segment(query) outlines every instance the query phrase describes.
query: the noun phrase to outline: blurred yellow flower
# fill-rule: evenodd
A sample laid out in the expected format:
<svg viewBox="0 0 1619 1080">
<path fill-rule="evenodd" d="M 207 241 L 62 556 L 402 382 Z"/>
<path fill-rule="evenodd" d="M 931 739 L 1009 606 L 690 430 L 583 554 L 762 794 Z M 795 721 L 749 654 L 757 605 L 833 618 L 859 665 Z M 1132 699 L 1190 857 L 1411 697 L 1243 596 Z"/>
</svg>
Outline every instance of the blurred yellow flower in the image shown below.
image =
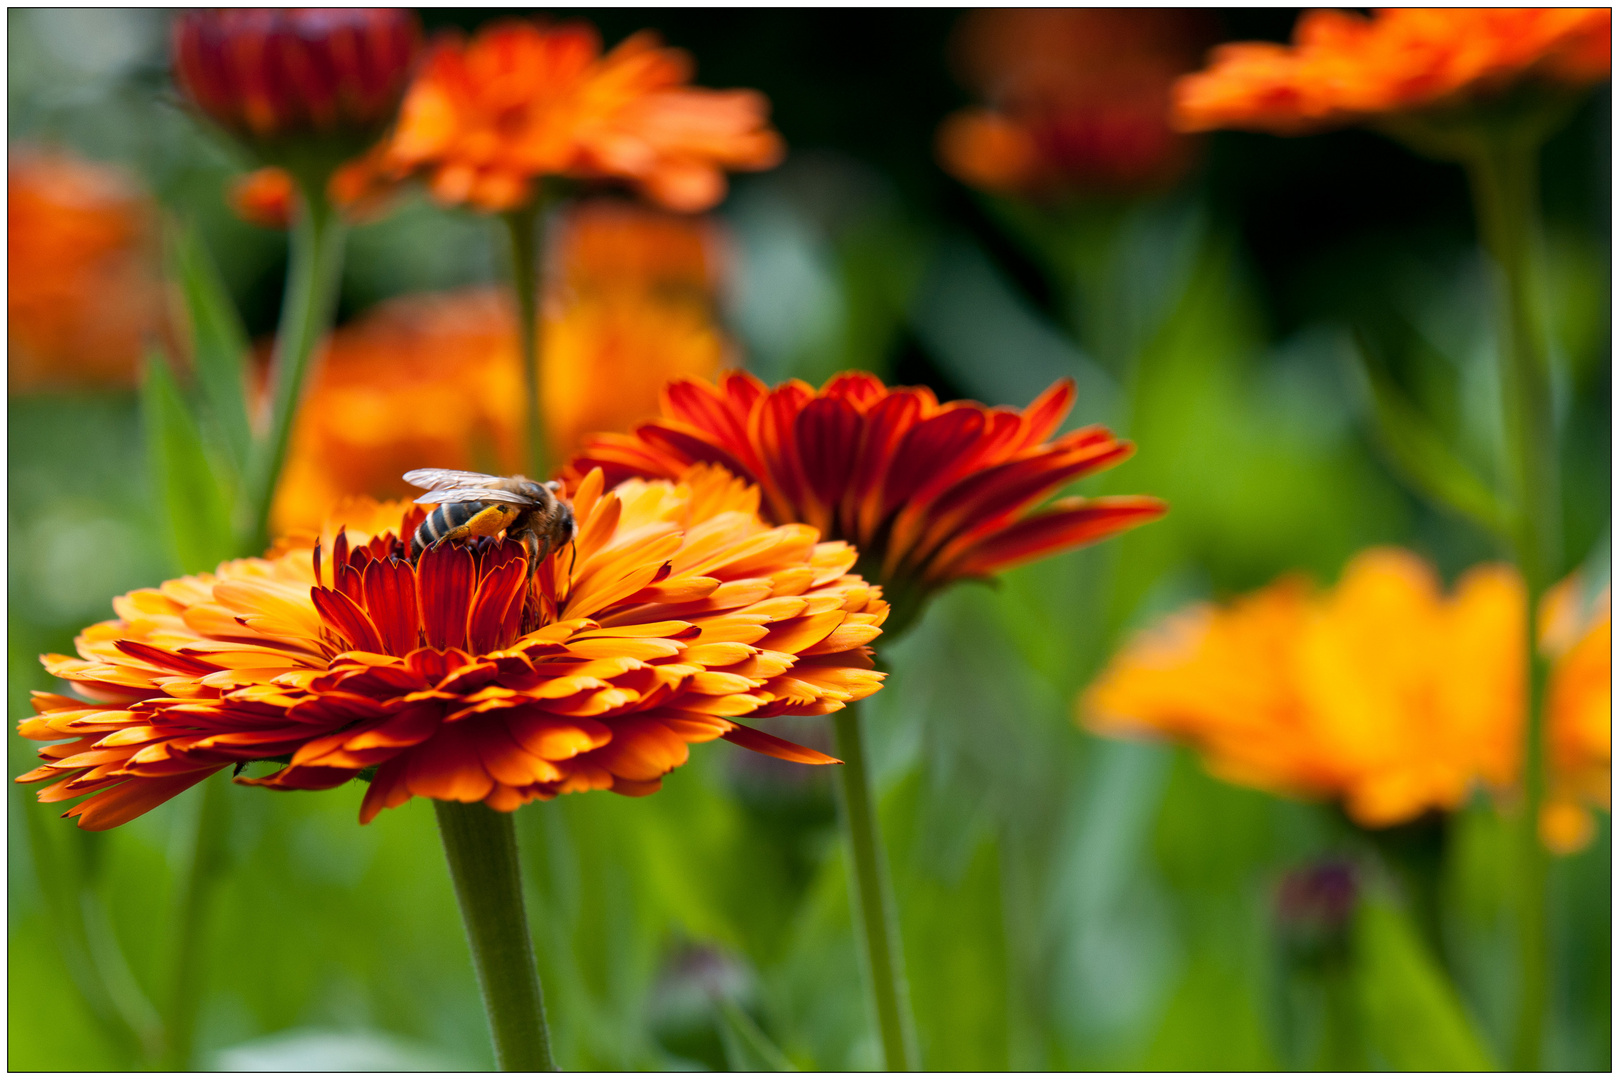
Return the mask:
<svg viewBox="0 0 1619 1080">
<path fill-rule="evenodd" d="M 1394 825 L 1433 809 L 1454 810 L 1478 781 L 1504 787 L 1516 777 L 1526 684 L 1525 593 L 1515 571 L 1503 564 L 1474 567 L 1447 598 L 1431 568 L 1410 552 L 1379 547 L 1353 559 L 1336 588 L 1317 594 L 1301 579 L 1289 577 L 1222 608 L 1202 603 L 1142 635 L 1122 652 L 1081 700 L 1082 717 L 1092 729 L 1105 734 L 1162 734 L 1198 747 L 1211 771 L 1232 782 L 1294 796 L 1340 799 L 1352 819 L 1368 828 Z"/>
<path fill-rule="evenodd" d="M 1540 820 L 1541 835 L 1547 846 L 1561 853 L 1576 850 L 1588 843 L 1595 829 L 1587 806 L 1610 807 L 1612 698 L 1611 687 L 1611 593 L 1606 587 L 1588 603 L 1581 603 L 1579 582 L 1572 578 L 1549 590 L 1541 604 L 1540 648 L 1553 662 L 1547 697 L 1547 729 L 1552 776 L 1551 791 Z"/>
<path fill-rule="evenodd" d="M 135 384 L 146 343 L 161 342 L 173 350 L 168 294 L 160 274 L 154 207 L 129 176 L 117 168 L 85 161 L 65 152 L 14 147 L 8 172 L 8 385 L 11 391 Z"/>
<path fill-rule="evenodd" d="M 401 479 L 403 471 L 426 466 L 507 473 L 520 469 L 523 381 L 511 301 L 497 288 L 475 288 L 449 293 L 400 297 L 385 302 L 333 335 L 298 419 L 274 514 L 276 531 L 317 526 L 343 495 L 394 497 L 415 494 Z M 542 349 L 547 359 L 541 400 L 556 457 L 565 456 L 589 431 L 621 431 L 657 412 L 659 391 L 672 377 L 713 375 L 729 356 L 729 346 L 714 317 L 720 246 L 712 224 L 616 202 L 584 203 L 572 208 L 559 224 L 542 312 Z"/>
</svg>

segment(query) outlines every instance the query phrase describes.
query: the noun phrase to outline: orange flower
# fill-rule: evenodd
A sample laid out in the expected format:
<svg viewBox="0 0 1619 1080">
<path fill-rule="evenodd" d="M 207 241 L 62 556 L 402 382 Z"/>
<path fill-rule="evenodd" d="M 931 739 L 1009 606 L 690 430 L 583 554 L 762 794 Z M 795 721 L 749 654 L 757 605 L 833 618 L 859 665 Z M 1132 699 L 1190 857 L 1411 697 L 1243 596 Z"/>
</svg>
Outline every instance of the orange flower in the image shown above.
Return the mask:
<svg viewBox="0 0 1619 1080">
<path fill-rule="evenodd" d="M 1406 113 L 1460 107 L 1524 83 L 1577 88 L 1607 79 L 1611 64 L 1611 13 L 1609 9 L 1413 9 L 1381 9 L 1371 18 L 1334 11 L 1312 11 L 1298 21 L 1292 47 L 1256 42 L 1228 44 L 1215 49 L 1209 69 L 1182 79 L 1174 90 L 1177 125 L 1188 131 L 1234 128 L 1295 134 Z"/>
<path fill-rule="evenodd" d="M 834 760 L 727 718 L 832 712 L 879 689 L 868 648 L 887 612 L 878 590 L 848 573 L 856 553 L 801 526 L 767 527 L 756 516 L 758 493 L 716 470 L 695 470 L 679 483 L 630 481 L 608 492 L 596 472 L 572 494 L 579 530 L 576 553 L 554 553 L 533 573 L 520 544 L 504 539 L 438 546 L 411 561 L 406 538 L 423 516 L 421 507 L 349 505 L 343 527 L 285 541 L 267 557 L 223 563 L 215 574 L 182 578 L 116 599 L 117 619 L 88 628 L 76 641 L 79 657 L 46 656 L 44 665 L 82 697 L 36 693 L 37 715 L 19 724 L 22 736 L 51 743 L 23 782 L 49 780 L 42 802 L 91 796 L 67 812 L 90 830 L 124 823 L 229 765 L 275 759 L 281 768 L 241 782 L 282 789 L 324 789 L 366 775 L 361 822 L 414 796 L 485 804 L 506 812 L 530 800 L 599 788 L 644 796 L 687 757 L 687 744 L 721 738 L 756 751 L 810 764 Z"/>
<path fill-rule="evenodd" d="M 514 473 L 519 467 L 524 390 L 511 301 L 502 291 L 475 289 L 455 293 L 402 297 L 388 301 L 334 334 L 298 419 L 274 511 L 277 529 L 317 526 L 343 495 L 401 496 L 411 492 L 401 474 L 430 460 L 438 467 Z M 553 251 L 541 332 L 545 364 L 541 402 L 554 452 L 559 457 L 575 449 L 585 431 L 622 430 L 657 411 L 658 390 L 670 377 L 716 373 L 730 348 L 713 319 L 717 242 L 710 224 L 622 205 L 584 203 L 564 217 Z"/>
<path fill-rule="evenodd" d="M 406 98 L 387 154 L 396 174 L 423 172 L 436 199 L 492 212 L 514 209 L 530 201 L 533 182 L 546 176 L 627 181 L 655 202 L 680 211 L 706 210 L 724 196 L 724 170 L 753 170 L 773 167 L 784 153 L 779 137 L 767 124 L 768 102 L 752 90 L 715 91 L 688 87 L 693 64 L 685 52 L 661 47 L 651 33 L 636 34 L 602 57 L 595 29 L 580 23 L 553 26 L 510 20 L 482 29 L 469 43 L 451 35 L 437 42 Z"/>
<path fill-rule="evenodd" d="M 14 148 L 8 175 L 8 293 L 9 387 L 14 390 L 136 383 L 142 352 L 149 341 L 171 346 L 167 291 L 160 277 L 153 206 L 125 173 L 113 167 L 86 162 L 63 152 Z"/>
<path fill-rule="evenodd" d="M 1551 791 L 1540 820 L 1541 836 L 1551 849 L 1566 853 L 1586 846 L 1595 831 L 1587 805 L 1610 809 L 1612 696 L 1611 691 L 1611 597 L 1607 587 L 1588 603 L 1581 603 L 1577 579 L 1570 578 L 1547 592 L 1541 606 L 1541 648 L 1553 661 L 1546 706 L 1548 746 L 1552 775 Z"/>
<path fill-rule="evenodd" d="M 290 173 L 279 167 L 269 166 L 252 171 L 234 179 L 227 190 L 227 202 L 238 217 L 250 224 L 269 229 L 286 229 L 290 224 L 296 196 L 293 178 Z"/>
<path fill-rule="evenodd" d="M 373 134 L 392 117 L 420 47 L 420 29 L 415 13 L 404 9 L 368 8 L 308 9 L 243 8 L 189 10 L 174 20 L 173 49 L 176 82 L 201 110 L 227 129 L 254 140 L 277 140 L 290 136 L 342 133 Z"/>
<path fill-rule="evenodd" d="M 1180 11 L 1132 9 L 998 9 L 973 12 L 965 18 L 958 38 L 966 81 L 990 102 L 989 107 L 964 109 L 946 120 L 939 133 L 939 155 L 946 169 L 966 183 L 995 192 L 1047 197 L 1077 191 L 1127 192 L 1168 186 L 1182 175 L 1192 159 L 1193 140 L 1172 130 L 1167 119 L 1170 88 L 1176 77 L 1195 68 L 1204 35 L 1196 14 Z"/>
<path fill-rule="evenodd" d="M 284 230 L 290 226 L 297 196 L 292 175 L 281 167 L 267 166 L 236 177 L 227 190 L 226 202 L 241 220 L 263 228 Z M 340 166 L 327 184 L 327 196 L 351 223 L 363 224 L 383 216 L 391 203 L 395 188 L 380 175 L 380 153 L 374 150 Z"/>
<path fill-rule="evenodd" d="M 318 526 L 345 495 L 401 496 L 413 490 L 401 480 L 403 472 L 430 462 L 436 467 L 508 473 L 517 471 L 523 392 L 510 301 L 493 289 L 474 289 L 456 293 L 406 296 L 387 301 L 332 335 L 295 422 L 288 456 L 272 512 L 277 531 Z"/>
<path fill-rule="evenodd" d="M 673 377 L 714 377 L 733 350 L 719 328 L 716 297 L 721 276 L 719 235 L 712 222 L 656 212 L 628 203 L 602 200 L 579 203 L 561 220 L 552 245 L 542 324 L 542 407 L 554 461 L 576 450 L 589 432 L 626 430 L 633 423 L 657 414 L 660 388 Z"/>
<path fill-rule="evenodd" d="M 1525 596 L 1515 570 L 1498 564 L 1475 567 L 1446 598 L 1430 568 L 1410 552 L 1384 548 L 1364 552 L 1350 563 L 1336 589 L 1317 595 L 1301 579 L 1287 578 L 1222 608 L 1203 604 L 1172 617 L 1125 648 L 1081 699 L 1081 715 L 1089 727 L 1104 734 L 1158 734 L 1188 742 L 1201 752 L 1210 771 L 1229 781 L 1293 796 L 1340 799 L 1352 819 L 1367 827 L 1391 826 L 1433 809 L 1452 810 L 1464 801 L 1476 780 L 1504 787 L 1518 771 L 1526 685 Z"/>
<path fill-rule="evenodd" d="M 928 593 L 956 578 L 987 576 L 1059 550 L 1095 541 L 1163 514 L 1165 504 L 1151 497 L 1067 498 L 1031 513 L 1036 504 L 1066 483 L 1124 460 L 1134 448 L 1099 426 L 1087 427 L 1046 443 L 1072 405 L 1075 390 L 1068 380 L 1055 385 L 1021 413 L 962 400 L 941 405 L 927 388 L 889 388 L 867 373 L 846 373 L 832 378 L 819 392 L 796 379 L 770 390 L 751 375 L 732 371 L 716 385 L 697 379 L 675 380 L 663 392 L 663 418 L 640 425 L 631 435 L 598 434 L 563 471 L 572 483 L 598 466 L 613 480 L 631 476 L 675 477 L 695 462 L 711 462 L 761 485 L 770 521 L 807 523 L 822 533 L 857 545 L 865 575 L 882 583 L 903 610 L 899 626 L 907 625 Z"/>
</svg>

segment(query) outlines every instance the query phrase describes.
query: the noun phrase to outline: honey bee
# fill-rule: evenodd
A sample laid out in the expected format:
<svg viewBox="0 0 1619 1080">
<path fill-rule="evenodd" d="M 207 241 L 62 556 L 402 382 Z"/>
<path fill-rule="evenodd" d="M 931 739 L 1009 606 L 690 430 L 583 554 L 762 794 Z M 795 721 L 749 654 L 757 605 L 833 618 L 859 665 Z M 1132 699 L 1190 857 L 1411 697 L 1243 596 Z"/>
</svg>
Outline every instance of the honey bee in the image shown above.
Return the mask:
<svg viewBox="0 0 1619 1080">
<path fill-rule="evenodd" d="M 562 488 L 558 481 L 540 483 L 522 476 L 500 477 L 475 472 L 429 468 L 410 471 L 402 476 L 405 481 L 428 492 L 414 500 L 421 504 L 438 504 L 414 532 L 410 549 L 413 558 L 439 543 L 479 536 L 493 536 L 504 530 L 506 537 L 520 541 L 526 547 L 533 568 L 553 550 L 573 541 L 578 529 L 571 505 L 556 493 Z"/>
</svg>

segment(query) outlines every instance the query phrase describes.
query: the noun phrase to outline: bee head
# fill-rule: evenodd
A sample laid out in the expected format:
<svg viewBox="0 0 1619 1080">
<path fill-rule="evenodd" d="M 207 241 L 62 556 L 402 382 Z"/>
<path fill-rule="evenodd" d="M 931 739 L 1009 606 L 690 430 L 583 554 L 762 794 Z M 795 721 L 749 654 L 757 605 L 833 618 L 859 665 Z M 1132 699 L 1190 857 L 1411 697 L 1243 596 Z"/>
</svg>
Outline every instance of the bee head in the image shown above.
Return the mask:
<svg viewBox="0 0 1619 1080">
<path fill-rule="evenodd" d="M 514 477 L 520 490 L 520 494 L 536 503 L 545 504 L 552 490 L 551 485 L 544 484 L 521 477 Z"/>
</svg>

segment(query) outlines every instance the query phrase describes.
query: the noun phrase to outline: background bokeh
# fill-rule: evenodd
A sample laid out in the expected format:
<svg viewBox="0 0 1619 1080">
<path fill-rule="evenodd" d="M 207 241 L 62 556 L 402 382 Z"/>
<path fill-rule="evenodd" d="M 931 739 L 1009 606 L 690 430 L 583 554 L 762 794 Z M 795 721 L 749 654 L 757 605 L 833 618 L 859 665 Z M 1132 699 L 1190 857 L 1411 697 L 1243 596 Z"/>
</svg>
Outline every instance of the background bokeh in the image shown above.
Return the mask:
<svg viewBox="0 0 1619 1080">
<path fill-rule="evenodd" d="M 749 368 L 769 381 L 860 367 L 952 397 L 1021 405 L 1062 374 L 1081 387 L 1071 425 L 1103 421 L 1139 443 L 1137 457 L 1080 490 L 1153 493 L 1170 501 L 1169 517 L 1122 538 L 947 594 L 917 630 L 884 654 L 896 674 L 867 711 L 924 1063 L 931 1069 L 1307 1068 L 1323 1002 L 1275 896 L 1285 873 L 1350 851 L 1349 827 L 1329 808 L 1276 799 L 1211 780 L 1185 750 L 1097 739 L 1074 726 L 1072 701 L 1127 632 L 1192 599 L 1252 589 L 1293 568 L 1329 583 L 1363 546 L 1398 542 L 1429 557 L 1447 578 L 1499 552 L 1480 530 L 1413 497 L 1371 437 L 1352 350 L 1370 341 L 1460 446 L 1496 414 L 1488 285 L 1460 172 L 1363 130 L 1292 139 L 1220 133 L 1174 190 L 1110 207 L 1114 239 L 1076 288 L 1058 286 L 1046 250 L 999 205 L 950 178 L 934 158 L 937 124 L 971 99 L 948 60 L 957 11 L 589 11 L 609 44 L 646 26 L 694 53 L 703 85 L 763 90 L 791 152 L 779 169 L 738 179 L 718 214 L 730 239 L 723 311 Z M 532 923 L 562 1065 L 598 1069 L 766 1067 L 753 1025 L 798 1068 L 875 1068 L 827 777 L 717 744 L 700 747 L 652 801 L 590 793 L 519 811 Z M 419 799 L 360 828 L 353 785 L 320 794 L 224 790 L 229 830 L 207 924 L 195 1067 L 487 1069 L 489 1040 L 429 806 Z M 15 786 L 8 794 L 10 1068 L 131 1068 L 167 993 L 175 926 L 191 910 L 175 891 L 201 789 L 106 835 L 81 834 Z M 175 107 L 161 10 L 8 11 L 10 140 L 122 165 L 168 210 L 197 224 L 255 338 L 272 331 L 285 267 L 285 235 L 236 220 L 222 194 L 241 166 Z M 9 395 L 8 716 L 26 716 L 41 651 L 68 651 L 79 628 L 110 615 L 109 597 L 173 574 L 144 468 L 139 409 L 132 388 L 22 393 Z M 1545 150 L 1543 165 L 1569 552 L 1606 561 L 1610 518 L 1610 91 L 1600 87 Z M 1447 827 L 1440 886 L 1449 913 L 1433 944 L 1489 1050 L 1502 1058 L 1512 1026 L 1511 847 L 1483 797 L 1443 825 L 1416 823 L 1401 838 L 1421 850 Z M 1559 1070 L 1610 1067 L 1610 839 L 1605 815 L 1595 843 L 1553 866 L 1554 1019 L 1546 1061 Z M 496 280 L 499 255 L 484 221 L 414 198 L 387 219 L 354 230 L 339 305 L 340 323 L 391 296 Z M 1214 38 L 1286 38 L 1296 11 L 1215 11 Z M 493 12 L 423 12 L 426 27 L 477 25 Z M 814 744 L 820 719 L 784 720 L 782 734 Z M 35 748 L 11 737 L 10 773 L 30 769 Z"/>
</svg>

